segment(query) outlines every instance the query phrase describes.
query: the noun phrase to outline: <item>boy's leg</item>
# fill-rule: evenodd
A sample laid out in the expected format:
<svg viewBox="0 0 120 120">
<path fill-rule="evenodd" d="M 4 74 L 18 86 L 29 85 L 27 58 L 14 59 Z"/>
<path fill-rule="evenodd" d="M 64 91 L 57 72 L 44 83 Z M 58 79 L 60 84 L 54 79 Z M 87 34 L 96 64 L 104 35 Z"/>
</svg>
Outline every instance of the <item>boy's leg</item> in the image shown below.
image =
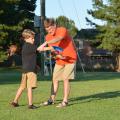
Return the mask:
<svg viewBox="0 0 120 120">
<path fill-rule="evenodd" d="M 13 102 L 16 103 L 18 103 L 18 101 L 24 89 L 21 87 L 20 87 L 17 92 L 15 98 Z"/>
<path fill-rule="evenodd" d="M 28 97 L 28 104 L 31 105 L 32 105 L 32 88 L 28 88 L 27 91 L 28 89 L 28 95 L 27 93 Z"/>
<path fill-rule="evenodd" d="M 29 106 L 27 107 L 30 109 L 36 109 L 37 107 L 33 105 L 33 92 L 32 94 L 33 88 L 34 90 L 37 86 L 37 77 L 36 73 L 32 72 L 28 72 L 27 75 L 27 89 L 28 103 Z"/>
<path fill-rule="evenodd" d="M 33 96 L 32 91 L 32 87 L 31 87 L 27 89 L 28 91 L 28 104 L 29 104 L 28 108 L 31 109 L 35 109 L 39 107 L 34 106 L 32 100 Z"/>
<path fill-rule="evenodd" d="M 16 103 L 14 104 L 18 103 L 18 101 L 23 91 L 26 87 L 26 74 L 23 73 L 22 76 L 21 83 L 19 88 L 13 101 L 13 104 Z M 13 106 L 14 106 L 15 105 L 13 105 Z"/>
</svg>

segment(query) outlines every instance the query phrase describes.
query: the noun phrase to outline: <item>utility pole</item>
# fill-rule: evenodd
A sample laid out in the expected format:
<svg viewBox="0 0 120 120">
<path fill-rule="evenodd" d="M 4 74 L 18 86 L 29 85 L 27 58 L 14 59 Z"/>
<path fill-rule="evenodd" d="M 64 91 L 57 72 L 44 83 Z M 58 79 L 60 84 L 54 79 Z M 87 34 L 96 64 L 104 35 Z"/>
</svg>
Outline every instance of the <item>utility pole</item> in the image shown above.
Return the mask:
<svg viewBox="0 0 120 120">
<path fill-rule="evenodd" d="M 44 26 L 45 12 L 45 0 L 40 0 L 40 14 L 41 12 L 40 21 L 41 22 L 40 25 L 41 23 L 40 30 L 40 46 L 43 42 L 44 44 L 44 37 L 45 33 Z M 44 52 L 41 52 L 40 58 L 41 62 L 40 68 L 41 68 L 40 72 L 41 70 L 41 75 L 44 75 L 44 70 L 45 66 L 44 59 Z"/>
</svg>

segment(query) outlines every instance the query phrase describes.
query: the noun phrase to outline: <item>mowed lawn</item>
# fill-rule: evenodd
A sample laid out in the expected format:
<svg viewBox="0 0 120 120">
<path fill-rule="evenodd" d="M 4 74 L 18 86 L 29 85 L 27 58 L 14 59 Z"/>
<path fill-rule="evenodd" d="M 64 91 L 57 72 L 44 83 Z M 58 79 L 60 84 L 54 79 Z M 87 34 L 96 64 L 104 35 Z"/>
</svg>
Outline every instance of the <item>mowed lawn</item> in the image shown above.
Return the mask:
<svg viewBox="0 0 120 120">
<path fill-rule="evenodd" d="M 19 102 L 20 106 L 20 107 L 16 108 L 10 107 L 10 103 L 13 99 L 19 86 L 21 75 L 21 71 L 18 69 L 4 69 L 0 68 L 0 120 L 120 120 L 120 73 L 112 72 L 89 72 L 87 73 L 77 72 L 77 76 L 75 81 L 71 81 L 71 93 L 69 97 L 69 106 L 68 106 L 64 108 L 56 108 L 56 106 L 61 100 L 63 91 L 63 84 L 61 81 L 60 84 L 59 89 L 56 100 L 56 104 L 55 105 L 47 106 L 41 106 L 40 104 L 44 101 L 49 97 L 50 93 L 51 80 L 50 77 L 45 77 L 38 75 L 38 88 L 34 90 L 34 104 L 40 108 L 33 110 L 29 110 L 27 104 L 27 98 L 26 89 L 22 96 Z"/>
</svg>

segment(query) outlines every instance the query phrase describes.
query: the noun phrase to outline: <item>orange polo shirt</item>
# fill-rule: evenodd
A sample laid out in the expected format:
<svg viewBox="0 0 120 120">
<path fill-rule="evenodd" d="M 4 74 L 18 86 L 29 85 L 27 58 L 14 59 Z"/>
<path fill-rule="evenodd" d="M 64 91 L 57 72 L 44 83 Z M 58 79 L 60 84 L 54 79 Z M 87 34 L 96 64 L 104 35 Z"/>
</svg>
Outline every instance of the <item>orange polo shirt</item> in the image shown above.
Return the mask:
<svg viewBox="0 0 120 120">
<path fill-rule="evenodd" d="M 58 59 L 56 60 L 56 64 L 61 65 L 69 64 L 72 63 L 76 62 L 77 58 L 76 50 L 75 49 L 74 45 L 72 41 L 72 39 L 68 33 L 66 28 L 62 27 L 57 27 L 54 35 L 48 34 L 46 36 L 46 41 L 49 41 L 54 39 L 58 37 L 61 37 L 65 38 L 55 43 L 51 44 L 48 45 L 51 46 L 57 46 L 63 48 L 63 50 L 62 55 L 66 57 L 66 59 L 62 60 L 63 59 Z"/>
</svg>

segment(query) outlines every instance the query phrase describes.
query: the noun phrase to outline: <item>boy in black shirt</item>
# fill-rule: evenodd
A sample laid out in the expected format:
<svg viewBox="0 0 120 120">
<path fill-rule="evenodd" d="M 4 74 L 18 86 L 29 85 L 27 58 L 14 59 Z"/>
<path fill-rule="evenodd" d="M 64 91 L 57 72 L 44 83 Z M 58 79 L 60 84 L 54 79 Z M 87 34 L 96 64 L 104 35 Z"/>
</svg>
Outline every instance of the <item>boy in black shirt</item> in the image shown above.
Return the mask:
<svg viewBox="0 0 120 120">
<path fill-rule="evenodd" d="M 11 104 L 13 107 L 17 107 L 19 106 L 18 101 L 24 89 L 27 88 L 28 94 L 27 92 L 28 96 L 28 106 L 29 104 L 28 108 L 30 109 L 34 109 L 37 108 L 37 107 L 33 105 L 32 100 L 32 89 L 36 88 L 37 87 L 36 82 L 37 84 L 36 66 L 36 51 L 37 47 L 34 43 L 34 40 L 35 34 L 32 30 L 28 29 L 26 29 L 22 32 L 22 36 L 24 40 L 25 41 L 23 46 L 22 49 L 22 70 L 23 70 L 21 83 L 19 88 L 16 94 L 15 98 Z"/>
</svg>

